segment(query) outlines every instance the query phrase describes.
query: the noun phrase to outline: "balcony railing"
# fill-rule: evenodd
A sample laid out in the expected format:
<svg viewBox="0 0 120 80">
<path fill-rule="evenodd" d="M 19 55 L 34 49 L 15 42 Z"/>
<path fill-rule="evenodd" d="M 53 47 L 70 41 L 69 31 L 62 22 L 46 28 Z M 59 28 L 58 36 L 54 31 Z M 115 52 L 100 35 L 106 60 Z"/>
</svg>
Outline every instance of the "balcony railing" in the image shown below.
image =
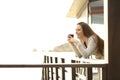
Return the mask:
<svg viewBox="0 0 120 80">
<path fill-rule="evenodd" d="M 49 55 L 50 56 L 44 56 L 44 63 L 46 63 L 45 66 L 47 66 L 43 68 L 43 71 L 42 80 L 60 80 L 58 79 L 65 80 L 94 80 L 93 77 L 94 69 L 96 69 L 99 71 L 96 73 L 100 74 L 97 76 L 99 77 L 98 80 L 107 80 L 107 64 L 103 63 L 102 60 L 98 60 L 82 59 L 71 59 L 71 63 L 69 63 L 69 64 L 65 62 L 67 60 L 63 58 L 54 57 Z M 65 77 L 68 77 L 67 75 L 68 73 L 72 73 L 69 76 L 69 79 Z M 97 62 L 97 63 L 94 62 L 98 61 Z"/>
<path fill-rule="evenodd" d="M 70 63 L 66 63 L 65 61 L 67 60 L 63 58 L 54 57 L 52 56 L 48 56 L 44 55 L 44 63 L 40 64 L 15 64 L 17 65 L 13 64 L 0 64 L 0 68 L 42 68 L 41 80 L 94 80 L 93 78 L 93 74 L 94 70 L 93 72 L 94 69 L 98 69 L 98 74 L 100 74 L 99 78 L 100 77 L 98 80 L 107 80 L 107 64 L 105 63 L 99 63 L 99 59 L 97 63 L 91 63 L 95 61 L 93 60 L 85 60 L 71 59 Z M 100 72 L 99 70 L 100 68 Z"/>
</svg>

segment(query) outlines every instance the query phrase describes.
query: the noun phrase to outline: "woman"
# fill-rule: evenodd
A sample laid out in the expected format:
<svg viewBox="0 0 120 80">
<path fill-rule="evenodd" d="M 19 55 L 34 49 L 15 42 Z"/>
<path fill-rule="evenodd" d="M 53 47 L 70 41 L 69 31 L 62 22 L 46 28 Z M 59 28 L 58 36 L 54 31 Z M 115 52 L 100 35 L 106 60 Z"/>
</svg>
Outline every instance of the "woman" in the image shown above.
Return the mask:
<svg viewBox="0 0 120 80">
<path fill-rule="evenodd" d="M 71 45 L 76 54 L 76 56 L 80 57 L 89 58 L 90 55 L 95 55 L 97 59 L 103 59 L 104 55 L 104 41 L 91 29 L 89 25 L 83 22 L 81 22 L 77 24 L 76 33 L 77 37 L 79 40 L 79 41 L 74 39 L 72 36 L 71 38 L 69 34 L 68 41 Z"/>
</svg>

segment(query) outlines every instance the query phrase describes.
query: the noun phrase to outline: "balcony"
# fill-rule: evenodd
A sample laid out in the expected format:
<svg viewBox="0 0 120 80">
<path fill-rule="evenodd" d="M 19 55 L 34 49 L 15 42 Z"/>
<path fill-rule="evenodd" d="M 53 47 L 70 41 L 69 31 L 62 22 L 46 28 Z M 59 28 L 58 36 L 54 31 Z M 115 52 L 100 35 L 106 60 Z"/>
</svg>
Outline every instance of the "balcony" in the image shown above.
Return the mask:
<svg viewBox="0 0 120 80">
<path fill-rule="evenodd" d="M 16 69 L 21 68 L 39 68 L 41 69 L 40 76 L 41 80 L 107 80 L 107 63 L 103 63 L 105 62 L 101 60 L 85 59 L 80 59 L 74 58 L 70 59 L 69 57 L 68 59 L 66 58 L 71 56 L 69 56 L 63 55 L 67 57 L 63 57 L 59 55 L 56 55 L 58 56 L 51 54 L 53 55 L 49 54 L 46 54 L 42 57 L 44 57 L 43 63 L 41 64 L 0 64 L 0 68 L 18 68 Z M 93 76 L 97 74 L 97 79 Z M 58 57 L 59 56 L 61 57 Z"/>
</svg>

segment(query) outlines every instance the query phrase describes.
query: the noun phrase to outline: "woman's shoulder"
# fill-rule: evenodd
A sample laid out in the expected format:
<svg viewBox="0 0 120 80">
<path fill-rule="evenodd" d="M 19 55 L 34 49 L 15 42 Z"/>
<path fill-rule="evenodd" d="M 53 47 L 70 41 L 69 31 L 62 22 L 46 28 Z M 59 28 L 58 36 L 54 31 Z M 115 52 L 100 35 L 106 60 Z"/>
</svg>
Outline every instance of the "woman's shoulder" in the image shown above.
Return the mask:
<svg viewBox="0 0 120 80">
<path fill-rule="evenodd" d="M 96 35 L 92 35 L 88 38 L 95 38 L 96 40 L 97 36 Z"/>
<path fill-rule="evenodd" d="M 93 35 L 88 38 L 89 41 L 92 40 L 95 42 L 99 41 L 97 40 L 97 36 L 95 35 Z"/>
</svg>

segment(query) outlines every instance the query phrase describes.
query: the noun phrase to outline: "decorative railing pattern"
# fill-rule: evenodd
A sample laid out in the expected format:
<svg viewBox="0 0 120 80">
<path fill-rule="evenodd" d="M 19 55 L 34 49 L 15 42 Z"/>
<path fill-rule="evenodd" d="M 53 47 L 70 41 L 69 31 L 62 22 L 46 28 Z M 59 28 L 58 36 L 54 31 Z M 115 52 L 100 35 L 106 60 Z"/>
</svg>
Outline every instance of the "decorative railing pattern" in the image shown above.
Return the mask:
<svg viewBox="0 0 120 80">
<path fill-rule="evenodd" d="M 59 79 L 64 80 L 68 80 L 66 77 L 69 77 L 69 80 L 89 80 L 93 80 L 93 69 L 96 69 L 94 68 L 98 69 L 98 73 L 100 78 L 98 79 L 101 80 L 106 80 L 107 72 L 106 74 L 107 70 L 107 64 L 92 64 L 89 62 L 82 61 L 78 60 L 71 60 L 71 63 L 70 64 L 66 64 L 65 61 L 65 59 L 64 58 L 60 58 L 60 60 L 58 57 L 44 56 L 44 63 L 47 63 L 47 65 L 51 65 L 50 67 L 44 67 L 43 69 L 42 80 L 61 80 Z M 70 70 L 69 74 L 71 71 L 71 76 L 66 76 L 66 75 L 68 71 L 67 68 L 70 67 L 69 72 Z M 52 66 L 53 64 L 55 65 L 53 66 Z M 55 64 L 53 63 L 57 63 Z M 102 71 L 102 75 L 101 73 Z"/>
</svg>

